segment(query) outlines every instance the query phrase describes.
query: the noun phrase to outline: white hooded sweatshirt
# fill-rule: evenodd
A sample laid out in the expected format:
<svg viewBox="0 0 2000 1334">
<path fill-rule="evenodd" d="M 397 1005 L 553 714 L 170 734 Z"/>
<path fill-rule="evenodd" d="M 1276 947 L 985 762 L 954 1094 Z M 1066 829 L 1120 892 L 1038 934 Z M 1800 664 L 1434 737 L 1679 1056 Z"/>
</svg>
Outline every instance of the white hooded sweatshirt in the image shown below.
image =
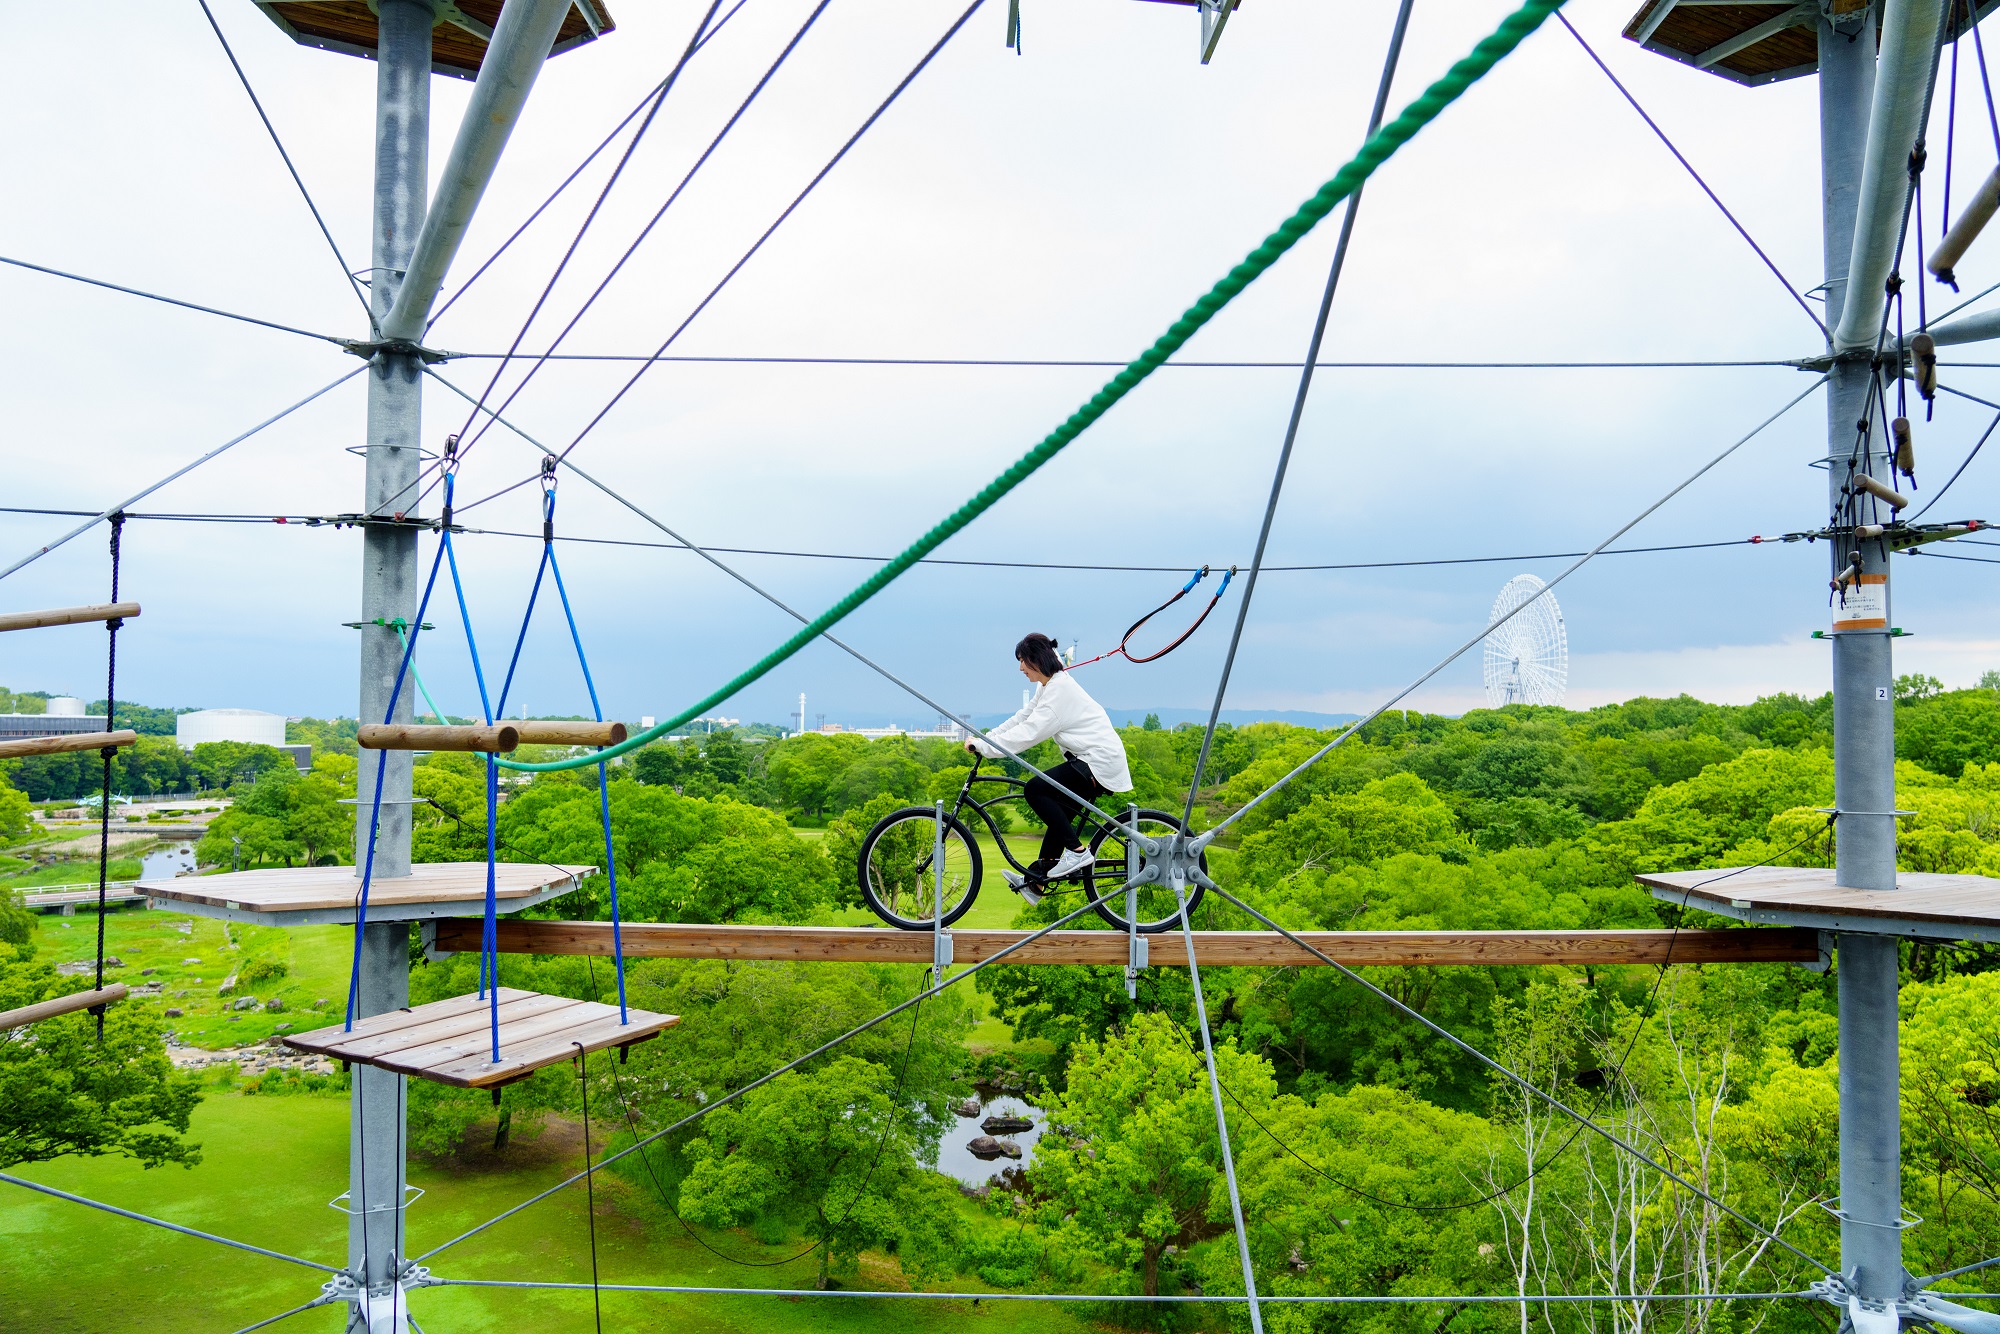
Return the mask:
<svg viewBox="0 0 2000 1334">
<path fill-rule="evenodd" d="M 1030 702 L 1008 720 L 987 734 L 1016 754 L 1051 737 L 1065 751 L 1083 761 L 1106 792 L 1126 792 L 1133 788 L 1124 745 L 1104 709 L 1077 684 L 1069 671 L 1061 671 L 1040 686 Z M 985 757 L 999 758 L 1003 752 L 976 736 L 972 742 Z"/>
</svg>

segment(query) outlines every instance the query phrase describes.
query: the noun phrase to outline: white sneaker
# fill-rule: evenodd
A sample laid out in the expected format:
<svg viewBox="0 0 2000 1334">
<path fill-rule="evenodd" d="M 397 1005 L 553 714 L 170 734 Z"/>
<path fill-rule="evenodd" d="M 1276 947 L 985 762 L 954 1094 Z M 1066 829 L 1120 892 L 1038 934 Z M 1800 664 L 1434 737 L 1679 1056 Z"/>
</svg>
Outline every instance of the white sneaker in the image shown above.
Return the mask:
<svg viewBox="0 0 2000 1334">
<path fill-rule="evenodd" d="M 1087 849 L 1070 849 L 1065 851 L 1048 873 L 1050 879 L 1059 879 L 1093 867 L 1096 859 Z"/>
<path fill-rule="evenodd" d="M 1042 895 L 1029 886 L 1025 877 L 1013 872 L 1003 872 L 1003 878 L 1023 899 L 1027 906 L 1034 907 L 1041 901 Z"/>
</svg>

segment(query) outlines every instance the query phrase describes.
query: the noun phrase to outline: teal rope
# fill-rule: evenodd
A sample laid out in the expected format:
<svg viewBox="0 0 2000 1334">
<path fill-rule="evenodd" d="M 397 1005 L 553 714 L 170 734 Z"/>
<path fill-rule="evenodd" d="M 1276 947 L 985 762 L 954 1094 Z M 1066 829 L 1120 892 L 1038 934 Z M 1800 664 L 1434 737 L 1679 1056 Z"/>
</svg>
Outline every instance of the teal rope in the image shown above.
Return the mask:
<svg viewBox="0 0 2000 1334">
<path fill-rule="evenodd" d="M 499 759 L 501 766 L 520 771 L 551 772 L 600 763 L 645 745 L 710 710 L 767 674 L 873 597 L 930 552 L 962 530 L 1065 448 L 1172 356 L 1232 300 L 1290 250 L 1397 151 L 1539 27 L 1564 0 L 1529 0 L 1362 146 L 1359 152 L 1255 249 L 1196 302 L 1159 339 L 1023 457 L 901 553 L 757 663 L 684 711 L 607 749 L 564 760 L 536 764 Z"/>
<path fill-rule="evenodd" d="M 412 677 L 425 702 L 440 725 L 448 724 L 448 719 L 437 708 L 415 667 L 413 660 L 409 665 Z M 408 648 L 408 636 L 406 624 L 399 618 L 389 624 L 397 631 L 407 654 Z"/>
</svg>

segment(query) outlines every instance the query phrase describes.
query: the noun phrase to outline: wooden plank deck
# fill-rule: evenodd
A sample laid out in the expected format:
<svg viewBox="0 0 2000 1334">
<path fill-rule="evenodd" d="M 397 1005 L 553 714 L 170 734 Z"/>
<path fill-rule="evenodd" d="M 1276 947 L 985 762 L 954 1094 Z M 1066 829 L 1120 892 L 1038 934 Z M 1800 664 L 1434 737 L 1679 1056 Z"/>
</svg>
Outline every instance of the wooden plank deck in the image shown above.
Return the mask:
<svg viewBox="0 0 2000 1334">
<path fill-rule="evenodd" d="M 1836 885 L 1832 869 L 1760 867 L 1732 872 L 1729 868 L 1653 873 L 1636 877 L 1660 899 L 1751 921 L 1776 921 L 1819 929 L 1952 938 L 2000 939 L 2000 879 L 1975 875 L 1899 872 L 1895 890 L 1865 890 Z"/>
<path fill-rule="evenodd" d="M 579 1043 L 588 1053 L 650 1040 L 679 1022 L 679 1017 L 629 1009 L 629 1022 L 621 1025 L 617 1006 L 504 988 L 498 990 L 499 1061 L 492 1060 L 489 1001 L 477 995 L 461 996 L 363 1019 L 346 1032 L 342 1024 L 282 1038 L 287 1047 L 352 1063 L 370 1064 L 398 1073 L 464 1088 L 495 1088 L 576 1056 Z"/>
<path fill-rule="evenodd" d="M 241 918 L 269 915 L 291 925 L 305 920 L 353 922 L 361 884 L 352 865 L 265 869 L 206 876 L 189 876 L 136 881 L 136 890 L 159 901 Z M 414 864 L 408 877 L 373 879 L 369 891 L 370 920 L 393 920 L 440 915 L 439 911 L 464 912 L 483 902 L 486 890 L 485 862 Z M 496 865 L 496 895 L 500 911 L 508 912 L 573 888 L 580 878 L 595 871 L 595 866 L 504 863 Z"/>
<path fill-rule="evenodd" d="M 1301 932 L 1300 936 L 1349 966 L 1725 963 L 1729 962 L 1820 962 L 1816 931 L 1766 928 L 1719 930 Z M 869 928 L 624 923 L 620 929 L 627 958 L 656 957 L 931 963 L 931 933 Z M 611 955 L 610 923 L 507 919 L 497 923 L 497 948 L 506 953 Z M 1196 931 L 1196 960 L 1203 965 L 1318 965 L 1320 961 L 1273 931 Z M 1033 964 L 1126 964 L 1128 941 L 1122 933 L 1094 931 L 1053 931 L 1008 959 Z M 958 964 L 985 960 L 1030 933 L 1017 930 L 952 930 L 953 955 Z M 482 923 L 476 918 L 438 919 L 432 948 L 441 952 L 471 952 L 480 948 Z M 1151 937 L 1150 963 L 1184 967 L 1186 948 L 1177 932 Z"/>
</svg>

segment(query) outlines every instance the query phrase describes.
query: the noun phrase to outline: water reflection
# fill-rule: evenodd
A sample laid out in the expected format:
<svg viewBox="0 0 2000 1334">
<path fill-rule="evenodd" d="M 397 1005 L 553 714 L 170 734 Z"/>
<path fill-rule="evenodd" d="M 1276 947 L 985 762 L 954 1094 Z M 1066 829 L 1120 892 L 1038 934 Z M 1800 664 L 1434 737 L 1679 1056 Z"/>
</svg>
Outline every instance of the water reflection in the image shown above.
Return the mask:
<svg viewBox="0 0 2000 1334">
<path fill-rule="evenodd" d="M 940 1147 L 938 1170 L 967 1185 L 978 1186 L 1012 1168 L 1026 1168 L 1032 1160 L 1034 1146 L 1045 1129 L 1043 1110 L 1019 1096 L 979 1088 L 980 1111 L 979 1116 L 955 1118 L 956 1124 L 948 1128 Z M 1009 1140 L 1020 1147 L 1023 1155 L 1018 1159 L 1004 1156 L 987 1160 L 974 1156 L 969 1147 L 973 1140 L 990 1134 L 997 1138 Z M 1022 1117 L 1033 1123 L 1029 1129 L 1015 1132 L 988 1132 L 981 1123 L 990 1117 Z"/>
<path fill-rule="evenodd" d="M 143 855 L 141 862 L 141 878 L 150 879 L 170 878 L 192 872 L 195 868 L 195 842 L 175 840 Z"/>
</svg>

